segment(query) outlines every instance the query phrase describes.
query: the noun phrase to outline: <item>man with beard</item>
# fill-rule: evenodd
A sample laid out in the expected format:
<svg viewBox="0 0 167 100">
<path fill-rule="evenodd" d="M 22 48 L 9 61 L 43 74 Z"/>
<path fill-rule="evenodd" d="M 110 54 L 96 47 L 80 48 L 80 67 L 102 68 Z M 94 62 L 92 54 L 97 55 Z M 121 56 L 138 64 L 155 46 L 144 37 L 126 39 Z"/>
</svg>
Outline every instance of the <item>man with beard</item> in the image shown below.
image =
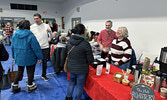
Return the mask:
<svg viewBox="0 0 167 100">
<path fill-rule="evenodd" d="M 110 50 L 112 43 L 113 39 L 117 38 L 116 37 L 116 32 L 111 29 L 112 25 L 112 21 L 111 20 L 107 20 L 109 21 L 106 21 L 105 26 L 106 29 L 102 30 L 99 35 L 97 41 L 98 45 L 99 44 L 101 52 L 101 56 L 102 58 L 106 58 L 107 55 Z"/>
</svg>

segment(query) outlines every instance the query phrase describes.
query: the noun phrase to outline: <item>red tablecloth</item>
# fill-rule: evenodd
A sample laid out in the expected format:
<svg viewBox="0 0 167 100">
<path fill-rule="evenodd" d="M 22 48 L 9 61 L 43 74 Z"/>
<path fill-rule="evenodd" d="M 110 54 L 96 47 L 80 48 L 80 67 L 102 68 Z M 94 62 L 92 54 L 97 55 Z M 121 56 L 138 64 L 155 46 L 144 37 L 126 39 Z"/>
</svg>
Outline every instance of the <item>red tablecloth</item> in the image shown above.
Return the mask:
<svg viewBox="0 0 167 100">
<path fill-rule="evenodd" d="M 110 74 L 106 74 L 105 72 L 105 68 L 103 68 L 102 75 L 100 76 L 96 76 L 96 70 L 94 68 L 90 67 L 90 71 L 87 77 L 86 81 L 85 86 L 84 88 L 88 95 L 94 100 L 131 100 L 131 88 L 128 86 L 124 86 L 123 84 L 114 82 L 113 80 L 113 76 L 115 72 L 122 72 L 121 69 L 118 68 L 112 65 L 111 66 L 111 70 Z M 167 99 L 163 99 L 160 97 L 160 93 L 155 92 L 155 100 L 167 100 Z M 130 75 L 129 78 L 130 81 L 134 80 L 133 79 L 133 75 Z"/>
</svg>

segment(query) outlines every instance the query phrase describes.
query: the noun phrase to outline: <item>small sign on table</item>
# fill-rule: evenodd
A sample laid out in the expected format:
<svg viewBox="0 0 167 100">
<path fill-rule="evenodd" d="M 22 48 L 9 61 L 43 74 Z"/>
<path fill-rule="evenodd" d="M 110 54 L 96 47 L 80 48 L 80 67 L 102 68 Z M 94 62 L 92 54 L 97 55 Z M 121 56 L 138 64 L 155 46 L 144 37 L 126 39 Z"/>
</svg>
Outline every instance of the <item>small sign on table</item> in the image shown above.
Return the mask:
<svg viewBox="0 0 167 100">
<path fill-rule="evenodd" d="M 131 91 L 131 94 L 133 98 L 132 100 L 154 100 L 155 96 L 154 90 L 150 87 L 146 85 L 142 84 L 138 84 L 134 86 L 133 87 Z"/>
</svg>

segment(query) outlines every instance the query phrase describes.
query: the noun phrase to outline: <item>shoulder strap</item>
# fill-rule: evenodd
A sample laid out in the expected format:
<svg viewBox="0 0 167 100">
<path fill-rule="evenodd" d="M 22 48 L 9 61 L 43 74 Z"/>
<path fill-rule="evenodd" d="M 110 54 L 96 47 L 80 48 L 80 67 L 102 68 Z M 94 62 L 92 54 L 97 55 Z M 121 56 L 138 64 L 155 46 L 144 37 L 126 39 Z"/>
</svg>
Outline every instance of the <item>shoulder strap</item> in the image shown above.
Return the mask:
<svg viewBox="0 0 167 100">
<path fill-rule="evenodd" d="M 69 51 L 67 54 L 67 59 L 69 55 L 72 50 L 75 46 L 75 44 Z"/>
<path fill-rule="evenodd" d="M 14 69 L 14 60 L 12 60 L 12 73 Z"/>
<path fill-rule="evenodd" d="M 67 55 L 69 55 L 72 50 L 75 46 L 75 44 L 69 51 Z"/>
<path fill-rule="evenodd" d="M 69 51 L 67 54 L 67 59 L 69 55 L 72 50 L 75 46 L 75 44 Z M 84 40 L 80 41 L 78 45 L 83 41 Z"/>
</svg>

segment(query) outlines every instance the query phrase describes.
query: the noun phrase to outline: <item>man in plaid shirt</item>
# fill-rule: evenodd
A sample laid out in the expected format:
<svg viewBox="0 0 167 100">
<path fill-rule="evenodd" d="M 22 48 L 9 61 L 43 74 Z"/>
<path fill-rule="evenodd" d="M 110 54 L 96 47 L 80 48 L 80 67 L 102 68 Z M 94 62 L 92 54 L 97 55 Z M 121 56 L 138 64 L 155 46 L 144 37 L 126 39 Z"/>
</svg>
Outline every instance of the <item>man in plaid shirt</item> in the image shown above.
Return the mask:
<svg viewBox="0 0 167 100">
<path fill-rule="evenodd" d="M 6 27 L 4 29 L 6 33 L 7 39 L 7 44 L 10 45 L 11 43 L 11 37 L 13 34 L 13 28 L 12 28 L 10 23 L 8 22 Z"/>
</svg>

